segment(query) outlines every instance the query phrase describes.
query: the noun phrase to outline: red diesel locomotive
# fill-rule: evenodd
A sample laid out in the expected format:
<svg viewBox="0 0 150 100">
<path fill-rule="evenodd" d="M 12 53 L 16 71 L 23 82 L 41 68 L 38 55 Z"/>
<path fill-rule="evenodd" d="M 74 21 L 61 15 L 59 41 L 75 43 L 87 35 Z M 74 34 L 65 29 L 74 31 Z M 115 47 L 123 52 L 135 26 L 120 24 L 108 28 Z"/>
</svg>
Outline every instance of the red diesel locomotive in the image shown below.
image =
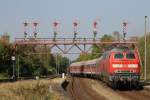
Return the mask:
<svg viewBox="0 0 150 100">
<path fill-rule="evenodd" d="M 140 61 L 139 54 L 137 50 L 137 49 L 132 50 L 128 48 L 125 48 L 115 47 L 111 49 L 104 52 L 100 58 L 95 59 L 87 61 L 84 61 L 73 63 L 69 66 L 69 73 L 72 75 L 78 75 L 91 76 L 96 77 L 94 76 L 100 77 L 100 79 L 104 81 L 110 85 L 114 88 L 117 88 L 117 86 L 121 85 L 121 84 L 138 86 L 140 78 Z"/>
</svg>

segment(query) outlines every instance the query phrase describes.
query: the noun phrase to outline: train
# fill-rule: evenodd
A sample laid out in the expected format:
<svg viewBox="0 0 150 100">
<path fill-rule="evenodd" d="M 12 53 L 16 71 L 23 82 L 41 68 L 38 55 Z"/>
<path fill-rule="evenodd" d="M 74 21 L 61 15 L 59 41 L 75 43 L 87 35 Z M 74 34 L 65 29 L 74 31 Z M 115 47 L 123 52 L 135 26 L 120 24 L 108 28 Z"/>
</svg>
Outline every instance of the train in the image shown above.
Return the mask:
<svg viewBox="0 0 150 100">
<path fill-rule="evenodd" d="M 141 65 L 140 58 L 139 54 L 138 49 L 134 49 L 124 46 L 114 46 L 116 47 L 112 47 L 104 51 L 100 57 L 98 58 L 86 61 L 75 62 L 69 65 L 71 66 L 68 67 L 68 71 L 71 76 L 81 76 L 90 77 L 94 77 L 98 78 L 106 83 L 110 86 L 115 89 L 121 86 L 126 86 L 130 87 L 133 86 L 138 87 L 140 80 L 140 73 Z"/>
</svg>

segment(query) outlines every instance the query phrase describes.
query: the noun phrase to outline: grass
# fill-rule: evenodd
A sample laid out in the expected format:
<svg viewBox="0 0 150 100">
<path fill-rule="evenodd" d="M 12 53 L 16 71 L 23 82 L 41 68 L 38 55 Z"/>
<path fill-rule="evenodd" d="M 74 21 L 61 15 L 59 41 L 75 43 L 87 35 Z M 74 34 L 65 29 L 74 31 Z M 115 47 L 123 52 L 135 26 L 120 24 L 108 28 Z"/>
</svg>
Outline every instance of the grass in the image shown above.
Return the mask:
<svg viewBox="0 0 150 100">
<path fill-rule="evenodd" d="M 50 85 L 51 84 L 50 80 L 32 80 L 28 81 L 22 81 L 11 83 L 4 83 L 0 84 L 0 100 L 60 100 L 58 95 L 51 90 Z"/>
<path fill-rule="evenodd" d="M 9 79 L 9 77 L 4 73 L 0 73 L 0 79 Z"/>
</svg>

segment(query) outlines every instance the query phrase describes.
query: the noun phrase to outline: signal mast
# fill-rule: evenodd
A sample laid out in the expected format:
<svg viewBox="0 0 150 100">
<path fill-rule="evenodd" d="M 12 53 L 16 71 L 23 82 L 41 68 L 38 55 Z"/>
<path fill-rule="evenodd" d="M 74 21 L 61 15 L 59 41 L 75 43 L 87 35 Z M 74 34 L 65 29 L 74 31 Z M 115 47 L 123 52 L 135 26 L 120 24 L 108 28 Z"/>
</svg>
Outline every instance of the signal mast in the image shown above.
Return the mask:
<svg viewBox="0 0 150 100">
<path fill-rule="evenodd" d="M 28 38 L 27 37 L 27 27 L 29 23 L 27 23 L 26 21 L 22 24 L 24 24 L 24 39 Z"/>
<path fill-rule="evenodd" d="M 74 36 L 73 40 L 75 40 L 77 36 L 78 33 L 77 30 L 79 24 L 80 23 L 76 21 L 74 22 L 73 23 Z"/>
<path fill-rule="evenodd" d="M 97 28 L 98 22 L 95 20 L 93 23 L 93 36 L 94 34 L 93 40 L 97 39 L 96 38 L 97 32 Z"/>
<path fill-rule="evenodd" d="M 37 38 L 37 25 L 40 23 L 34 22 L 33 21 L 34 33 L 34 38 Z"/>
<path fill-rule="evenodd" d="M 55 41 L 56 39 L 57 34 L 58 34 L 57 30 L 58 26 L 60 23 L 59 21 L 55 21 L 54 23 L 53 21 L 53 26 L 54 30 L 53 28 L 54 34 L 53 40 Z"/>
<path fill-rule="evenodd" d="M 128 23 L 124 21 L 123 24 L 123 40 L 126 41 L 127 28 L 127 25 Z"/>
</svg>

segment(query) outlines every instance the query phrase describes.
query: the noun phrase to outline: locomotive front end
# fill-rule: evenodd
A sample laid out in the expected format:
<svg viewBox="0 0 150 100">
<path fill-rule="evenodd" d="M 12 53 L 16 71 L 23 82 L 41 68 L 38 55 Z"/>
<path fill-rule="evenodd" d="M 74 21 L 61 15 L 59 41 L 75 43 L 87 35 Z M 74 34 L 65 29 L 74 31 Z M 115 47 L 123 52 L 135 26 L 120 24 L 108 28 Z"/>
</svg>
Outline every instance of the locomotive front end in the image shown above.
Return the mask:
<svg viewBox="0 0 150 100">
<path fill-rule="evenodd" d="M 113 84 L 117 84 L 118 82 L 121 83 L 125 84 L 129 83 L 130 84 L 137 85 L 139 84 L 140 76 L 140 61 L 138 55 L 135 51 L 126 51 L 122 52 L 113 52 L 111 58 L 111 62 L 110 71 L 109 82 L 110 80 Z"/>
</svg>

